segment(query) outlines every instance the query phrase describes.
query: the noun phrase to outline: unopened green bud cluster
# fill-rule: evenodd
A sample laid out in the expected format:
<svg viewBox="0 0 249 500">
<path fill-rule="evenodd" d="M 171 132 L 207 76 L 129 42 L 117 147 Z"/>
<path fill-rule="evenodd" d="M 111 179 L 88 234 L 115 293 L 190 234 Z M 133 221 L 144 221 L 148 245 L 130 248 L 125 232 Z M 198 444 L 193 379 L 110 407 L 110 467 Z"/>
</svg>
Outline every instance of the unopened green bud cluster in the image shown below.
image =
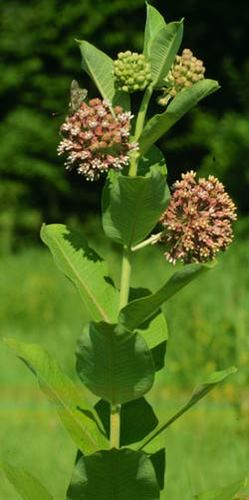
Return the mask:
<svg viewBox="0 0 249 500">
<path fill-rule="evenodd" d="M 169 73 L 165 79 L 165 87 L 163 88 L 164 92 L 162 96 L 158 99 L 158 103 L 162 105 L 166 105 L 170 97 L 174 97 L 182 90 L 186 88 L 190 87 L 195 83 L 203 79 L 204 79 L 205 68 L 203 64 L 202 60 L 196 58 L 190 49 L 184 49 L 181 55 L 177 55 L 174 64 L 173 64 Z"/>
<path fill-rule="evenodd" d="M 150 65 L 143 54 L 139 54 L 135 52 L 127 51 L 118 53 L 118 58 L 114 62 L 114 71 L 115 85 L 117 89 L 130 93 L 144 90 L 148 86 L 151 81 Z"/>
</svg>

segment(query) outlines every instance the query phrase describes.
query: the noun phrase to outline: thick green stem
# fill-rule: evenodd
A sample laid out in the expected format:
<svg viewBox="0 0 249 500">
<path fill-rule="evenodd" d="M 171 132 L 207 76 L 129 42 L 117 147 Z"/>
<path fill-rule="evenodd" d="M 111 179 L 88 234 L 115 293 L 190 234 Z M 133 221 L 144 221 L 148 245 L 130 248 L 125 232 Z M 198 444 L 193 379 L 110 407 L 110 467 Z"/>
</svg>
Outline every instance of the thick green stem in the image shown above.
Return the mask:
<svg viewBox="0 0 249 500">
<path fill-rule="evenodd" d="M 122 265 L 121 273 L 120 292 L 120 302 L 119 306 L 120 310 L 128 303 L 130 283 L 131 269 L 131 250 L 126 246 L 124 246 Z M 110 415 L 110 448 L 120 448 L 120 429 L 121 405 L 112 405 Z"/>
<path fill-rule="evenodd" d="M 117 448 L 117 450 L 120 446 L 120 419 L 121 405 L 112 405 L 111 407 L 110 420 L 110 448 Z"/>
<path fill-rule="evenodd" d="M 144 124 L 145 119 L 149 103 L 153 92 L 153 89 L 150 85 L 146 90 L 143 97 L 140 108 L 138 112 L 136 123 L 134 138 L 135 141 L 138 141 L 141 134 L 143 130 Z M 132 176 L 136 176 L 137 172 L 137 168 L 139 157 L 139 155 L 136 151 L 131 158 L 130 164 L 129 175 Z"/>
<path fill-rule="evenodd" d="M 120 292 L 120 301 L 119 306 L 120 310 L 128 303 L 129 293 L 130 284 L 131 270 L 131 249 L 124 245 L 123 256 L 121 273 Z"/>
<path fill-rule="evenodd" d="M 140 108 L 138 112 L 136 123 L 134 138 L 137 142 L 142 132 L 147 111 L 150 100 L 152 95 L 153 89 L 150 85 L 146 90 L 143 97 Z"/>
<path fill-rule="evenodd" d="M 122 264 L 120 286 L 120 299 L 119 308 L 120 310 L 128 304 L 131 273 L 131 248 L 124 245 Z M 110 447 L 120 448 L 120 421 L 121 405 L 112 405 L 110 415 Z M 143 98 L 138 114 L 136 123 L 134 140 L 138 141 L 143 129 L 145 118 L 149 103 L 153 90 L 150 86 L 145 91 Z M 139 153 L 135 152 L 131 158 L 130 164 L 129 175 L 132 176 L 137 176 L 137 168 L 139 156 Z"/>
</svg>

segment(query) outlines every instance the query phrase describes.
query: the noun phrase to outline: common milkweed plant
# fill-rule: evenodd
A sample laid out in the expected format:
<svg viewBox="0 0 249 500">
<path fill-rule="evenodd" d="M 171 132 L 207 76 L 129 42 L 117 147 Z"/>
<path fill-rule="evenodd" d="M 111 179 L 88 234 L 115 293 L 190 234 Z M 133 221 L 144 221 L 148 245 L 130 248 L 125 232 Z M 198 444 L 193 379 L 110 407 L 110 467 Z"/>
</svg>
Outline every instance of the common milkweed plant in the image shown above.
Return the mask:
<svg viewBox="0 0 249 500">
<path fill-rule="evenodd" d="M 145 398 L 154 384 L 156 372 L 164 369 L 166 346 L 168 338 L 167 325 L 161 306 L 190 282 L 210 270 L 219 251 L 224 251 L 232 241 L 231 225 L 236 216 L 235 206 L 221 183 L 211 175 L 206 179 L 197 177 L 194 171 L 187 172 L 172 186 L 171 195 L 167 183 L 167 171 L 164 156 L 155 144 L 179 120 L 200 101 L 219 88 L 218 82 L 206 78 L 203 62 L 195 57 L 190 49 L 179 51 L 183 35 L 183 21 L 167 23 L 156 9 L 148 4 L 142 55 L 128 50 L 118 54 L 114 61 L 107 55 L 86 41 L 78 41 L 84 71 L 90 76 L 97 88 L 96 97 L 89 99 L 86 92 L 73 80 L 69 113 L 62 125 L 58 154 L 64 156 L 66 168 L 75 169 L 90 182 L 97 182 L 102 175 L 106 177 L 102 195 L 102 222 L 105 235 L 122 247 L 123 254 L 119 286 L 115 285 L 109 275 L 105 261 L 90 247 L 82 234 L 78 234 L 61 224 L 43 225 L 40 236 L 50 250 L 58 267 L 75 285 L 91 319 L 78 340 L 76 350 L 76 372 L 82 384 L 75 385 L 62 371 L 53 357 L 38 345 L 24 344 L 11 339 L 5 341 L 26 364 L 37 378 L 41 388 L 56 408 L 60 419 L 75 443 L 77 452 L 71 480 L 64 498 L 71 500 L 155 500 L 167 498 L 167 470 L 165 475 L 164 433 L 170 425 L 229 375 L 237 371 L 234 367 L 213 373 L 196 388 L 184 406 L 168 420 L 159 422 L 152 407 Z M 132 255 L 146 246 L 159 244 L 164 249 L 165 259 L 172 264 L 172 276 L 154 293 L 143 288 L 131 289 Z M 23 499 L 52 500 L 52 495 L 30 473 L 6 463 L 2 463 L 2 468 Z M 212 498 L 233 498 L 241 485 L 228 486 L 228 496 L 224 497 L 224 492 L 196 495 L 197 499 Z M 93 408 L 88 404 L 83 385 L 99 399 Z M 133 111 L 134 92 L 140 101 L 138 112 Z M 157 114 L 152 114 L 149 104 L 157 102 Z M 149 265 L 153 274 L 153 257 Z M 160 228 L 157 234 L 152 233 L 155 227 Z M 182 264 L 174 268 L 176 261 Z"/>
</svg>

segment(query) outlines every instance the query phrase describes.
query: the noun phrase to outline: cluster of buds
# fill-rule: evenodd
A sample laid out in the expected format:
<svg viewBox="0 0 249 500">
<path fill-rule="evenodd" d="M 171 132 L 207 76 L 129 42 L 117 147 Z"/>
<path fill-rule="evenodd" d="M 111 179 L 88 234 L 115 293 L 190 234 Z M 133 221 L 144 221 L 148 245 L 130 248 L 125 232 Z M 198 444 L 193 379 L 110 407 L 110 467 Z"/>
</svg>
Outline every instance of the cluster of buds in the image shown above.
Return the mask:
<svg viewBox="0 0 249 500">
<path fill-rule="evenodd" d="M 148 86 L 151 81 L 150 65 L 147 61 L 144 55 L 129 51 L 124 52 L 119 52 L 118 57 L 114 62 L 114 71 L 115 85 L 117 89 L 130 93 L 137 91 L 142 91 Z"/>
<path fill-rule="evenodd" d="M 137 143 L 129 143 L 131 120 L 132 116 L 130 112 L 124 112 L 120 106 L 114 107 L 114 114 L 111 113 L 108 103 L 97 98 L 88 101 L 90 103 L 83 102 L 75 113 L 67 117 L 61 127 L 61 131 L 63 138 L 58 147 L 58 154 L 67 153 L 67 160 L 65 164 L 67 169 L 76 168 L 79 173 L 84 175 L 87 180 L 97 180 L 102 172 L 107 172 L 111 169 L 120 170 L 129 163 L 129 152 L 138 148 Z"/>
<path fill-rule="evenodd" d="M 204 79 L 205 68 L 203 64 L 202 60 L 196 58 L 190 49 L 184 49 L 181 56 L 177 54 L 174 64 L 173 64 L 169 73 L 165 79 L 165 85 L 162 90 L 163 90 L 163 94 L 158 100 L 159 105 L 166 105 L 168 101 L 171 97 L 175 97 L 180 91 L 186 88 L 190 87 L 195 83 L 203 79 Z"/>
<path fill-rule="evenodd" d="M 226 250 L 233 238 L 231 223 L 236 219 L 236 209 L 234 203 L 225 191 L 223 184 L 217 180 L 214 176 L 209 176 L 208 179 L 201 178 L 196 182 L 196 173 L 191 171 L 182 175 L 182 179 L 174 184 L 172 198 L 166 211 L 162 215 L 160 220 L 165 229 L 162 234 L 161 240 L 166 244 L 166 250 L 165 256 L 168 261 L 175 264 L 177 260 L 187 263 L 207 262 L 213 260 L 218 252 Z"/>
</svg>

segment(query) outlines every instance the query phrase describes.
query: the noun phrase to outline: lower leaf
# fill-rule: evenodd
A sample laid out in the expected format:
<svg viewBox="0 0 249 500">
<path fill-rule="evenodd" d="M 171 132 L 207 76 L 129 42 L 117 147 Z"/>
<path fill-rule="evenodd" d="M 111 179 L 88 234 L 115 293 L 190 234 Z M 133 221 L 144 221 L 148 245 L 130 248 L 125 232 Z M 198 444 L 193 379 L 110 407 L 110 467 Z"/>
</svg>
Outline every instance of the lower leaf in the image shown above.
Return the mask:
<svg viewBox="0 0 249 500">
<path fill-rule="evenodd" d="M 42 484 L 33 476 L 28 472 L 21 468 L 13 466 L 6 462 L 0 462 L 0 468 L 5 474 L 7 478 L 14 487 L 23 500 L 53 500 L 52 496 Z"/>
<path fill-rule="evenodd" d="M 61 370 L 57 363 L 40 345 L 20 343 L 12 339 L 6 339 L 6 344 L 15 351 L 17 355 L 30 369 L 37 378 L 40 386 L 42 390 L 56 408 L 63 424 L 71 436 L 77 446 L 85 453 L 92 453 L 98 449 L 107 447 L 107 441 L 102 430 L 83 395 L 69 378 Z"/>
<path fill-rule="evenodd" d="M 231 367 L 226 370 L 218 371 L 212 373 L 203 383 L 196 387 L 192 394 L 190 398 L 182 408 L 165 423 L 161 425 L 147 438 L 145 438 L 138 448 L 140 450 L 144 448 L 156 438 L 186 412 L 201 399 L 219 384 L 223 382 L 228 376 L 237 372 L 237 370 L 235 367 Z"/>
<path fill-rule="evenodd" d="M 77 463 L 74 470 L 72 480 L 67 492 L 67 500 L 108 500 L 159 500 L 160 495 L 155 472 L 151 462 L 144 453 L 139 452 L 127 449 L 113 449 L 108 451 L 100 451 L 92 455 L 80 458 Z"/>
</svg>

